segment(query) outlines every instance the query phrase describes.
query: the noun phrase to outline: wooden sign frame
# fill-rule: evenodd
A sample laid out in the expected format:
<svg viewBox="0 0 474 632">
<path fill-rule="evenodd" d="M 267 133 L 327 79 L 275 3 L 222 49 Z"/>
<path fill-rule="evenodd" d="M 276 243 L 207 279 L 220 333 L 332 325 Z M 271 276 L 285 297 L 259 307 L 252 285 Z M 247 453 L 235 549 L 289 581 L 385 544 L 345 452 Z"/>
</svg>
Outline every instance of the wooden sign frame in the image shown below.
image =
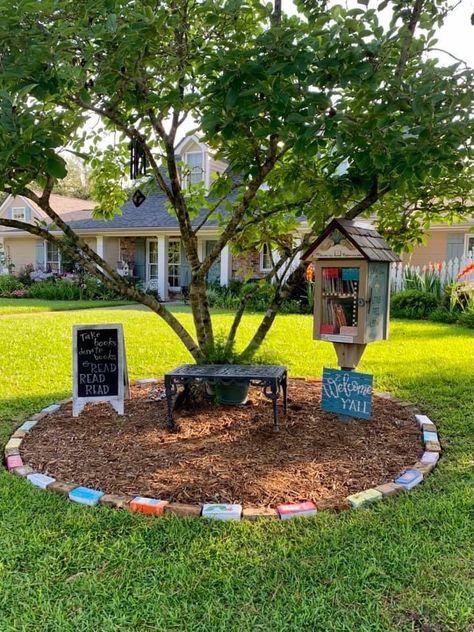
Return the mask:
<svg viewBox="0 0 474 632">
<path fill-rule="evenodd" d="M 123 327 L 121 323 L 107 324 L 86 324 L 73 326 L 73 417 L 77 417 L 82 411 L 88 402 L 94 402 L 109 401 L 119 415 L 124 415 L 124 399 L 130 397 L 130 392 L 126 357 L 124 341 Z M 79 333 L 84 330 L 110 330 L 117 331 L 117 350 L 118 394 L 112 396 L 102 395 L 83 397 L 79 397 L 78 393 L 79 379 L 78 352 L 78 339 Z"/>
</svg>

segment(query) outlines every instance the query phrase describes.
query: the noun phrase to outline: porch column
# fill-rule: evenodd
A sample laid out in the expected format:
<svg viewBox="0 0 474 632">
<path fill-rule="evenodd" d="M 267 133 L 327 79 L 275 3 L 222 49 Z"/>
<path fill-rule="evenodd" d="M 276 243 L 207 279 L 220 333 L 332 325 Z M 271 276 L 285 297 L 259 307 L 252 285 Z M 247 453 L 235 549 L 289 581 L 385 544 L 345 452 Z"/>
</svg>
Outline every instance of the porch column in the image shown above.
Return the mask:
<svg viewBox="0 0 474 632">
<path fill-rule="evenodd" d="M 168 300 L 168 236 L 164 235 L 160 235 L 158 238 L 158 291 L 159 295 L 162 300 Z"/>
<path fill-rule="evenodd" d="M 197 248 L 198 257 L 200 262 L 204 261 L 205 255 L 205 241 L 202 239 L 198 239 Z"/>
<path fill-rule="evenodd" d="M 231 275 L 231 255 L 228 243 L 221 252 L 220 263 L 220 286 L 228 286 Z"/>
<path fill-rule="evenodd" d="M 96 238 L 96 253 L 102 258 L 104 258 L 104 237 L 101 235 L 97 235 Z"/>
</svg>

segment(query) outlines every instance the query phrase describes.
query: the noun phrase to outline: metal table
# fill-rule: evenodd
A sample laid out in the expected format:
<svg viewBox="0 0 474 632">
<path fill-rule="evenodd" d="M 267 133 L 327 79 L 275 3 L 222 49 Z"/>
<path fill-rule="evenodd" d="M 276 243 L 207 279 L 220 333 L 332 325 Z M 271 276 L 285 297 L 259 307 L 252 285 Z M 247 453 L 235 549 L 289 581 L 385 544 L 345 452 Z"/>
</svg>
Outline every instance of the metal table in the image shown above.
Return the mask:
<svg viewBox="0 0 474 632">
<path fill-rule="evenodd" d="M 185 396 L 189 400 L 189 389 L 191 384 L 197 381 L 206 382 L 212 385 L 221 382 L 245 382 L 252 386 L 261 387 L 265 396 L 273 402 L 273 428 L 275 432 L 279 431 L 277 400 L 281 390 L 283 394 L 283 408 L 285 416 L 287 412 L 287 367 L 280 365 L 204 365 L 184 364 L 165 374 L 165 385 L 168 414 L 168 425 L 171 430 L 176 426 L 173 417 L 173 397 L 176 393 L 179 385 L 184 386 Z"/>
</svg>

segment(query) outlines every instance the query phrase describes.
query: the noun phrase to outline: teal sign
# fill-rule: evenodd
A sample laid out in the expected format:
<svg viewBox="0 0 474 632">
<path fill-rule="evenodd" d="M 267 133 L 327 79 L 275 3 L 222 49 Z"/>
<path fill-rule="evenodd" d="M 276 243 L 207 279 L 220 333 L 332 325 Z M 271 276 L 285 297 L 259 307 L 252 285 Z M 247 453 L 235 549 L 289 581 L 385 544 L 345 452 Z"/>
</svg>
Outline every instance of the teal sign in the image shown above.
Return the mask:
<svg viewBox="0 0 474 632">
<path fill-rule="evenodd" d="M 370 374 L 324 368 L 323 373 L 321 409 L 328 412 L 332 412 L 343 416 L 367 419 L 371 419 L 373 384 L 373 376 Z"/>
</svg>

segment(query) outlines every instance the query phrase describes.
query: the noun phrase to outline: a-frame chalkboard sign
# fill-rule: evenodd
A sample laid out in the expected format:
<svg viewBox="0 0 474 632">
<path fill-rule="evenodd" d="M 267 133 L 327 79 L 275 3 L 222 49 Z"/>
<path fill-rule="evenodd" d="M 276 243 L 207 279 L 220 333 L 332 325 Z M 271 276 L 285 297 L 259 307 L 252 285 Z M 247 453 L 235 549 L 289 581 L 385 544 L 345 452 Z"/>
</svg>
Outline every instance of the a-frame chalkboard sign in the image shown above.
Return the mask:
<svg viewBox="0 0 474 632">
<path fill-rule="evenodd" d="M 99 325 L 74 325 L 73 330 L 73 417 L 78 416 L 87 402 L 100 401 L 109 401 L 118 414 L 124 415 L 124 399 L 129 397 L 129 385 L 122 324 L 101 324 Z"/>
</svg>

